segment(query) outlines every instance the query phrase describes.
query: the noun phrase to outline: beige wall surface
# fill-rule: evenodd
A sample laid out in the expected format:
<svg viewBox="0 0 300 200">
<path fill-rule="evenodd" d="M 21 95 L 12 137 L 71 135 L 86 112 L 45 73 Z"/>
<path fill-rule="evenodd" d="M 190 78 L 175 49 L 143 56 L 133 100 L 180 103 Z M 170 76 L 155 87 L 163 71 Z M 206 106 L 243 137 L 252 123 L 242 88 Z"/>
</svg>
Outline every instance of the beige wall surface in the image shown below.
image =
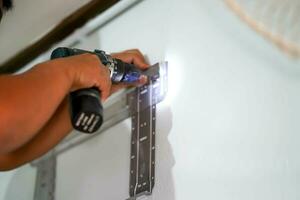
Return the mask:
<svg viewBox="0 0 300 200">
<path fill-rule="evenodd" d="M 50 0 L 52 1 L 44 0 L 14 0 L 14 8 L 3 16 L 2 20 L 0 24 L 0 63 L 2 63 L 15 54 L 29 45 L 34 42 L 49 31 L 54 27 L 62 20 L 76 10 L 91 0 Z"/>
</svg>

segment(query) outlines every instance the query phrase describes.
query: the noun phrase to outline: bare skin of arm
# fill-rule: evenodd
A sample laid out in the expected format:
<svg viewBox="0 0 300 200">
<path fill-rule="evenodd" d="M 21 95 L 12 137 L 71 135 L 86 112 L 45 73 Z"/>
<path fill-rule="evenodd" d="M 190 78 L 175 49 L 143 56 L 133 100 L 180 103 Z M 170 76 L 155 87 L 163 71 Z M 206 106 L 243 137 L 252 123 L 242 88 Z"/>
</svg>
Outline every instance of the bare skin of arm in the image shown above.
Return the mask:
<svg viewBox="0 0 300 200">
<path fill-rule="evenodd" d="M 54 104 L 50 109 L 54 109 L 52 116 L 50 111 L 50 118 L 46 117 L 45 118 L 46 123 L 41 127 L 37 125 L 29 128 L 38 130 L 36 134 L 28 134 L 21 142 L 17 137 L 17 142 L 19 142 L 17 146 L 15 142 L 11 143 L 15 145 L 15 147 L 11 151 L 0 153 L 0 170 L 9 170 L 19 166 L 23 164 L 39 157 L 48 151 L 56 145 L 60 141 L 72 130 L 69 113 L 68 102 L 66 99 L 64 101 L 60 100 L 58 105 Z M 85 80 L 81 80 L 75 84 L 67 87 L 66 92 L 62 91 L 62 98 L 65 98 L 66 94 L 70 91 L 82 88 L 94 86 L 99 86 L 103 94 L 103 89 L 106 89 L 106 93 L 102 97 L 103 101 L 111 93 L 117 90 L 126 86 L 123 84 L 110 86 L 110 83 L 106 85 L 102 83 L 110 80 L 100 79 L 102 86 L 94 82 L 87 84 L 89 86 L 82 86 Z M 135 50 L 130 50 L 118 54 L 114 54 L 114 56 L 124 61 L 133 63 L 141 68 L 147 68 L 148 66 L 145 62 L 143 56 L 139 51 Z M 49 99 L 45 98 L 43 103 L 41 102 L 42 106 L 48 105 Z M 146 80 L 142 78 L 138 84 L 142 84 L 146 82 Z M 37 118 L 38 124 L 43 124 L 43 122 L 40 122 L 41 118 Z M 25 133 L 20 126 L 21 135 Z M 99 63 L 94 63 L 99 69 Z M 52 63 L 57 65 L 62 63 Z M 33 123 L 30 119 L 28 123 Z M 61 89 L 59 84 L 57 87 Z M 35 104 L 34 101 L 30 103 Z M 107 72 L 101 72 L 105 74 Z M 1 86 L 1 79 L 0 84 Z"/>
<path fill-rule="evenodd" d="M 13 169 L 20 166 L 41 156 L 51 149 L 57 144 L 72 130 L 71 123 L 69 119 L 68 103 L 67 98 L 57 109 L 55 114 L 49 121 L 34 138 L 24 145 L 16 150 L 5 154 L 0 154 L 0 171 L 5 171 Z"/>
<path fill-rule="evenodd" d="M 107 98 L 109 94 L 111 83 L 109 79 L 108 70 L 100 62 L 95 55 L 84 54 L 82 55 L 59 59 L 39 64 L 23 74 L 17 75 L 8 75 L 0 76 L 0 103 L 1 107 L 0 124 L 0 153 L 6 153 L 11 152 L 19 148 L 32 139 L 42 128 L 51 117 L 69 91 L 87 87 L 97 86 L 102 92 L 102 98 Z"/>
</svg>

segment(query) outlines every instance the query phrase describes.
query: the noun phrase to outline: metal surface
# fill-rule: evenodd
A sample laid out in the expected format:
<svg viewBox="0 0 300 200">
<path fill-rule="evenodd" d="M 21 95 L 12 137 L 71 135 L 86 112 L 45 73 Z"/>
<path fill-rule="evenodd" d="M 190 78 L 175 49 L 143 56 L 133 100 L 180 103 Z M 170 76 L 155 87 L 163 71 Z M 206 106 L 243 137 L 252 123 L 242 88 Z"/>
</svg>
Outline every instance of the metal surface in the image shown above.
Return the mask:
<svg viewBox="0 0 300 200">
<path fill-rule="evenodd" d="M 34 200 L 54 200 L 55 198 L 55 187 L 56 167 L 56 157 L 53 153 L 49 153 L 48 158 L 39 162 L 36 164 L 37 170 L 36 182 L 34 196 Z"/>
<path fill-rule="evenodd" d="M 155 121 L 156 108 L 152 101 L 152 84 L 135 89 L 137 90 L 129 96 L 130 102 L 130 106 L 132 110 L 132 127 L 131 150 L 130 180 L 130 196 L 134 197 L 141 193 L 151 194 L 154 183 L 154 176 L 155 154 Z"/>
<path fill-rule="evenodd" d="M 144 71 L 143 72 L 144 75 L 152 77 L 158 75 L 159 73 L 159 64 L 157 64 L 153 66 Z"/>
<path fill-rule="evenodd" d="M 136 90 L 128 94 L 128 103 L 130 108 L 132 123 L 131 150 L 130 159 L 130 182 L 129 191 L 130 199 L 135 199 L 141 196 L 147 195 L 151 195 L 155 181 L 155 146 L 156 124 L 156 103 L 160 102 L 164 97 L 167 89 L 163 82 L 166 81 L 167 69 L 167 63 L 158 63 L 150 68 L 154 68 L 157 72 L 151 76 L 149 84 L 135 89 Z M 159 73 L 160 70 L 161 76 Z"/>
</svg>

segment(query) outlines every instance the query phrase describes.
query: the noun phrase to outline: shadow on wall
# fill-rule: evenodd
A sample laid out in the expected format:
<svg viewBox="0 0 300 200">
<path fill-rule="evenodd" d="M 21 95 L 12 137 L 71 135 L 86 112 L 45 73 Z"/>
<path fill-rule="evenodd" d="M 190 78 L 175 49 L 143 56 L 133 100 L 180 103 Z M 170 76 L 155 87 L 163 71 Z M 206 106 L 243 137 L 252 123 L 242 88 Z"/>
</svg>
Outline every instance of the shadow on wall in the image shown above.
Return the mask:
<svg viewBox="0 0 300 200">
<path fill-rule="evenodd" d="M 170 142 L 169 143 L 168 137 L 171 132 L 172 126 L 172 118 L 173 118 L 171 109 L 169 106 L 163 107 L 158 106 L 156 126 L 156 133 L 157 131 L 156 140 L 156 180 L 152 196 L 148 197 L 149 200 L 175 200 L 175 190 L 173 177 L 172 173 L 172 169 L 175 164 L 175 160 Z"/>
<path fill-rule="evenodd" d="M 129 171 L 129 166 L 124 168 L 124 161 L 129 161 L 130 154 L 125 158 L 119 158 L 119 156 L 124 156 L 124 148 L 128 147 L 130 140 L 129 134 L 120 134 L 119 131 L 127 133 L 131 132 L 129 127 L 121 123 L 116 133 L 105 135 L 110 138 L 100 137 L 84 144 L 84 145 L 97 147 L 99 145 L 108 151 L 112 150 L 113 154 L 108 154 L 104 152 L 99 152 L 99 148 L 89 149 L 84 153 L 89 154 L 93 154 L 98 153 L 99 163 L 95 161 L 95 157 L 88 155 L 83 159 L 84 163 L 93 163 L 93 165 L 85 165 L 85 170 L 76 171 L 76 180 L 69 177 L 73 173 L 69 174 L 66 171 L 66 177 L 72 181 L 77 180 L 75 185 L 71 186 L 65 185 L 62 190 L 72 191 L 72 193 L 65 194 L 71 199 L 73 198 L 72 194 L 76 194 L 77 199 L 84 199 L 88 200 L 97 198 L 100 193 L 103 199 L 122 199 L 120 193 L 123 189 L 127 193 L 126 197 L 128 197 L 128 188 L 123 185 L 128 186 L 127 179 Z M 175 192 L 172 171 L 175 162 L 171 146 L 168 140 L 169 133 L 171 132 L 172 126 L 172 113 L 170 107 L 162 107 L 158 106 L 157 114 L 156 157 L 156 180 L 152 196 L 144 198 L 150 200 L 175 200 Z M 35 169 L 28 165 L 19 168 L 11 178 L 5 194 L 5 200 L 33 200 L 35 177 Z M 121 187 L 119 192 L 118 191 L 111 193 L 111 190 L 114 186 Z M 128 140 L 128 143 L 120 144 L 121 140 Z M 68 165 L 74 165 L 73 161 L 72 162 L 65 163 L 69 169 Z M 111 144 L 105 144 L 109 140 Z M 95 142 L 95 146 L 91 144 Z M 103 143 L 99 144 L 102 140 Z"/>
<path fill-rule="evenodd" d="M 9 183 L 8 184 L 7 191 L 6 189 L 4 197 L 5 196 L 4 200 L 33 200 L 34 189 L 35 185 L 35 178 L 36 172 L 34 168 L 29 165 L 24 165 L 26 166 L 21 167 L 16 170 Z"/>
<path fill-rule="evenodd" d="M 169 143 L 168 137 L 171 132 L 172 126 L 172 112 L 169 106 L 162 107 L 158 106 L 157 108 L 156 123 L 156 154 L 155 183 L 153 191 L 152 196 L 147 196 L 140 199 L 149 200 L 175 200 L 175 190 L 173 177 L 172 173 L 172 169 L 175 164 L 175 160 L 170 142 Z M 129 133 L 131 132 L 131 129 L 127 128 L 129 127 L 124 125 L 122 129 Z"/>
<path fill-rule="evenodd" d="M 105 132 L 72 150 L 72 152 L 68 152 L 58 160 L 58 179 L 56 187 L 56 196 L 58 200 L 62 199 L 66 200 L 70 199 L 85 200 L 99 199 L 99 195 L 101 199 L 118 200 L 124 200 L 129 197 L 129 176 L 131 129 L 130 125 L 122 122 L 106 132 Z M 152 195 L 144 198 L 150 200 L 175 200 L 174 185 L 172 174 L 172 168 L 175 163 L 168 137 L 172 127 L 172 113 L 170 107 L 161 107 L 158 105 L 157 115 L 156 144 L 156 181 Z M 94 163 L 87 165 L 82 163 Z"/>
</svg>

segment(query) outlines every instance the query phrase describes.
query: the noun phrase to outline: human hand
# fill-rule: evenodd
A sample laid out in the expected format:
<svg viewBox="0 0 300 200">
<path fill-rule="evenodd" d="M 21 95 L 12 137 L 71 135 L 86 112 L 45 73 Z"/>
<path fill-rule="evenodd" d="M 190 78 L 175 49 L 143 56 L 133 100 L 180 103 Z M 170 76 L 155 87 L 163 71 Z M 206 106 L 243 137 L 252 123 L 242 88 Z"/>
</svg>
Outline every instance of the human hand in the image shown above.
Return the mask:
<svg viewBox="0 0 300 200">
<path fill-rule="evenodd" d="M 122 83 L 116 84 L 112 84 L 110 77 L 110 72 L 108 68 L 101 63 L 99 59 L 96 55 L 87 53 L 53 60 L 56 64 L 63 68 L 67 69 L 68 74 L 71 79 L 72 84 L 71 91 L 79 90 L 79 89 L 95 87 L 101 91 L 101 99 L 103 100 L 107 99 L 109 95 L 113 93 L 122 88 L 130 86 L 136 86 L 141 85 L 147 83 L 147 77 L 142 76 L 138 82 L 130 84 Z M 145 61 L 144 57 L 140 51 L 136 49 L 132 49 L 117 53 L 112 54 L 112 57 L 117 58 L 125 62 L 133 64 L 141 69 L 145 69 L 149 67 L 149 66 Z"/>
<path fill-rule="evenodd" d="M 143 70 L 147 69 L 149 66 L 149 64 L 147 64 L 143 55 L 138 49 L 130 49 L 132 50 L 127 50 L 122 52 L 116 53 L 111 54 L 112 57 L 115 58 L 122 60 L 124 62 L 128 63 L 133 64 L 139 68 Z M 129 83 L 124 83 L 112 84 L 111 89 L 111 94 L 117 91 L 117 90 L 131 86 L 135 86 L 142 85 L 147 83 L 147 77 L 142 75 L 137 83 L 127 84 Z"/>
<path fill-rule="evenodd" d="M 98 88 L 101 92 L 101 99 L 103 100 L 107 99 L 110 94 L 111 87 L 110 72 L 108 68 L 102 64 L 97 56 L 93 54 L 83 54 L 67 57 L 61 58 L 53 60 L 54 64 L 58 65 L 62 68 L 66 69 L 68 77 L 70 77 L 71 81 L 71 91 L 75 91 L 81 89 L 94 87 Z"/>
</svg>

